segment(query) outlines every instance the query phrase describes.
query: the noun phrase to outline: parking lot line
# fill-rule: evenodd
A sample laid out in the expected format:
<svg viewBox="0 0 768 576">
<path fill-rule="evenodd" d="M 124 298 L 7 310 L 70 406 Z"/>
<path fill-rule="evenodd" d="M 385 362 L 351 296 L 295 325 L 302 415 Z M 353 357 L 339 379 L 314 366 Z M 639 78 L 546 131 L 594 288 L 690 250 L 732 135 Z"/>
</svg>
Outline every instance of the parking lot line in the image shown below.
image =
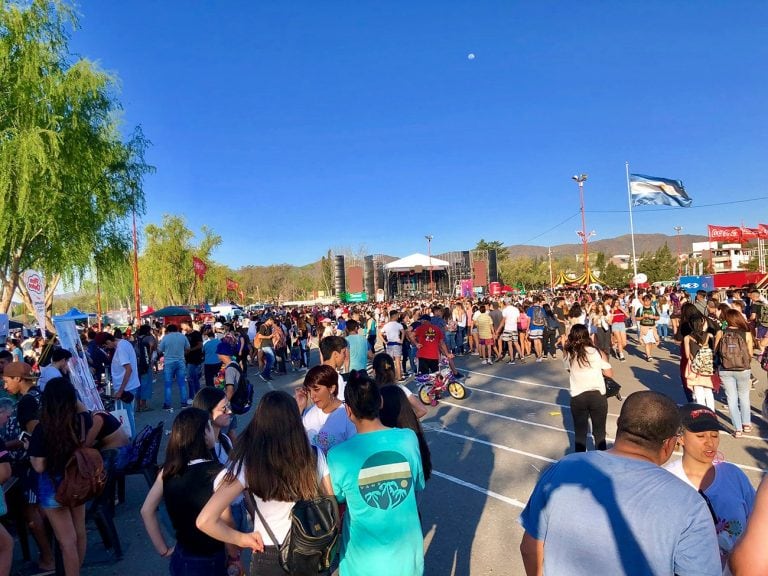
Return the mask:
<svg viewBox="0 0 768 576">
<path fill-rule="evenodd" d="M 516 499 L 507 497 L 477 485 L 438 471 L 433 470 L 431 475 L 439 477 L 459 485 L 470 489 L 513 506 L 521 509 L 525 507 L 526 504 Z"/>
</svg>

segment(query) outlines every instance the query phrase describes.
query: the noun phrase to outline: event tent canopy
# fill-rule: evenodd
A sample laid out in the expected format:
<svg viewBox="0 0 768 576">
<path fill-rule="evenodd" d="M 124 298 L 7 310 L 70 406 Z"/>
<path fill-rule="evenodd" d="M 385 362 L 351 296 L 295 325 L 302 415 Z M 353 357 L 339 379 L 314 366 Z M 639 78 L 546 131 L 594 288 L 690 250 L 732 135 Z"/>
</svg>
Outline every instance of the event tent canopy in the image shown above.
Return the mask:
<svg viewBox="0 0 768 576">
<path fill-rule="evenodd" d="M 88 320 L 88 314 L 81 311 L 75 307 L 72 307 L 69 311 L 62 315 L 54 317 L 54 320 Z"/>
<path fill-rule="evenodd" d="M 389 271 L 406 271 L 413 270 L 419 267 L 425 270 L 432 269 L 438 270 L 447 269 L 451 265 L 447 261 L 432 257 L 419 253 L 414 254 L 387 264 L 384 267 Z"/>
</svg>

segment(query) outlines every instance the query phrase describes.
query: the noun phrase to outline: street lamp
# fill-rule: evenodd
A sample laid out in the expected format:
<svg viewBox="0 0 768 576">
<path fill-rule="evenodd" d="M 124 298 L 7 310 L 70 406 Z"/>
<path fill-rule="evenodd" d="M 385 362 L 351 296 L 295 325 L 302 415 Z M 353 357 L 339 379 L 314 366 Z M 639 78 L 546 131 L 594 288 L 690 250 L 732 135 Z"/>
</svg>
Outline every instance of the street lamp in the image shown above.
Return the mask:
<svg viewBox="0 0 768 576">
<path fill-rule="evenodd" d="M 430 283 L 430 287 L 432 299 L 433 301 L 435 297 L 435 288 L 433 280 L 433 269 L 431 255 L 431 242 L 434 236 L 430 234 L 425 236 L 426 241 L 427 239 L 428 245 L 429 271 Z"/>
<path fill-rule="evenodd" d="M 582 226 L 581 231 L 577 231 L 577 233 L 580 237 L 583 245 L 585 278 L 584 283 L 588 286 L 590 277 L 589 270 L 588 248 L 587 245 L 590 238 L 595 235 L 595 230 L 587 233 L 586 229 L 584 203 L 584 198 L 583 189 L 584 183 L 587 179 L 587 174 L 572 175 L 572 179 L 578 184 L 580 199 L 580 206 Z"/>
<path fill-rule="evenodd" d="M 675 226 L 674 229 L 677 234 L 677 245 L 678 273 L 678 277 L 682 275 L 682 271 L 681 248 L 681 239 L 680 234 L 683 229 L 683 226 Z"/>
</svg>

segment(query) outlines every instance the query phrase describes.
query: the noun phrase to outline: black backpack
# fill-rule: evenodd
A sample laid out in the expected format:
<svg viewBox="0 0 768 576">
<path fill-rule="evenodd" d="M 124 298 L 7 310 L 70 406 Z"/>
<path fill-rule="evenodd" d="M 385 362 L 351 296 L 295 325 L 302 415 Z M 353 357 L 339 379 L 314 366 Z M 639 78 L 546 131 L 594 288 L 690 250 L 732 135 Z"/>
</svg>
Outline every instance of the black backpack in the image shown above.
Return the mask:
<svg viewBox="0 0 768 576">
<path fill-rule="evenodd" d="M 230 400 L 230 405 L 232 412 L 237 415 L 241 415 L 247 413 L 252 406 L 254 390 L 251 384 L 243 373 L 239 365 L 232 361 L 226 368 L 235 367 L 238 373 L 238 378 L 234 393 Z"/>
<path fill-rule="evenodd" d="M 736 371 L 741 371 L 750 369 L 751 365 L 751 358 L 745 336 L 743 331 L 737 330 L 727 329 L 723 331 L 718 347 L 718 351 L 721 369 Z"/>
<path fill-rule="evenodd" d="M 137 339 L 135 343 L 135 347 L 137 359 L 137 366 L 139 375 L 143 375 L 149 372 L 151 361 L 149 349 L 146 338 L 142 336 Z"/>
<path fill-rule="evenodd" d="M 291 527 L 283 542 L 278 545 L 278 541 L 257 506 L 253 494 L 246 490 L 246 498 L 266 530 L 272 541 L 279 549 L 279 562 L 282 569 L 291 576 L 315 576 L 329 571 L 337 551 L 340 523 L 338 505 L 335 497 L 319 496 L 313 499 L 296 501 L 291 511 Z M 315 453 L 318 449 L 313 446 Z"/>
</svg>

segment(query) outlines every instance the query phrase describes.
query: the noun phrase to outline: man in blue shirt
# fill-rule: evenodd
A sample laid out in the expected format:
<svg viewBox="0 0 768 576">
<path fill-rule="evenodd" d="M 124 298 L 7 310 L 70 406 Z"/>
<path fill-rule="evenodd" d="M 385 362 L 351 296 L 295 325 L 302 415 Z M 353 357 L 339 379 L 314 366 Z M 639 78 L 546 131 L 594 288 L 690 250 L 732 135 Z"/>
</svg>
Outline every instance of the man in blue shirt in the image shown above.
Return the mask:
<svg viewBox="0 0 768 576">
<path fill-rule="evenodd" d="M 714 522 L 704 499 L 695 489 L 660 467 L 674 451 L 680 426 L 680 415 L 674 402 L 664 395 L 649 391 L 632 393 L 624 402 L 618 419 L 615 444 L 611 450 L 575 453 L 567 456 L 547 469 L 539 480 L 519 520 L 525 531 L 520 547 L 527 576 L 542 575 L 544 567 L 548 576 L 592 576 L 596 574 L 622 574 L 668 576 L 721 576 L 722 570 Z"/>
<path fill-rule="evenodd" d="M 180 393 L 180 403 L 182 408 L 191 403 L 191 399 L 188 399 L 186 380 L 186 368 L 185 353 L 190 347 L 189 341 L 185 335 L 179 332 L 178 326 L 171 324 L 166 327 L 166 333 L 160 342 L 158 349 L 164 356 L 164 401 L 163 410 L 171 409 L 172 391 L 173 382 L 176 378 Z"/>
</svg>

